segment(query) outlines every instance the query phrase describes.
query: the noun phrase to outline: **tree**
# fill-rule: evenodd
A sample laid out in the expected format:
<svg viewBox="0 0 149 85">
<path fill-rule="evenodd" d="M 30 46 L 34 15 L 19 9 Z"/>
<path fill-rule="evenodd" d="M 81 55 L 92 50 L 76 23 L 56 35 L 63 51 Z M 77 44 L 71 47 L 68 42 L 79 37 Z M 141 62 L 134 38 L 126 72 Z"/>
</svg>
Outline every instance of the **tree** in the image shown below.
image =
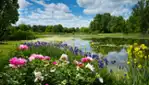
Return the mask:
<svg viewBox="0 0 149 85">
<path fill-rule="evenodd" d="M 138 31 L 139 28 L 142 34 L 143 32 L 143 34 L 146 33 L 149 28 L 149 17 L 148 19 L 149 13 L 149 0 L 140 0 L 142 1 L 138 1 L 138 2 L 133 9 L 132 15 L 129 19 L 130 24 L 131 23 L 133 23 L 129 26 L 133 28 L 133 31 L 136 27 Z"/>
<path fill-rule="evenodd" d="M 80 32 L 87 33 L 89 33 L 89 28 L 85 27 L 81 27 L 80 30 Z"/>
<path fill-rule="evenodd" d="M 21 24 L 17 27 L 19 27 L 19 30 L 26 31 L 27 31 L 31 30 L 31 26 L 29 25 Z"/>
<path fill-rule="evenodd" d="M 125 21 L 122 16 L 116 17 L 117 16 L 112 16 L 112 17 L 109 23 L 108 24 L 107 28 L 109 32 L 115 33 L 116 32 L 123 32 L 124 30 L 125 25 Z"/>
<path fill-rule="evenodd" d="M 55 33 L 59 32 L 63 32 L 63 28 L 64 29 L 62 25 L 60 24 L 56 25 L 54 25 L 52 29 L 52 32 L 56 32 Z"/>
<path fill-rule="evenodd" d="M 52 32 L 52 30 L 53 26 L 49 25 L 48 27 L 47 25 L 45 32 Z"/>
<path fill-rule="evenodd" d="M 19 8 L 18 4 L 18 0 L 0 0 L 0 40 L 3 40 L 5 35 L 6 35 L 8 29 L 7 28 L 9 25 L 14 24 L 15 24 L 15 23 L 18 19 L 18 14 L 19 16 L 17 9 Z"/>
</svg>

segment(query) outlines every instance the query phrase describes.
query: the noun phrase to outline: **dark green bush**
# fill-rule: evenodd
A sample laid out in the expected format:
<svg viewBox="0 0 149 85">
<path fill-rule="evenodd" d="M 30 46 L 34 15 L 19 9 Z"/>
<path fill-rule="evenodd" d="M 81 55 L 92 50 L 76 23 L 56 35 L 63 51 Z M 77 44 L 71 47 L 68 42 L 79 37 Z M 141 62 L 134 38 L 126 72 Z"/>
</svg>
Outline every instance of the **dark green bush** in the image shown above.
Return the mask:
<svg viewBox="0 0 149 85">
<path fill-rule="evenodd" d="M 34 34 L 32 33 L 34 32 L 28 31 L 19 31 L 21 30 L 15 32 L 9 36 L 8 40 L 28 40 L 35 39 L 36 38 Z"/>
</svg>

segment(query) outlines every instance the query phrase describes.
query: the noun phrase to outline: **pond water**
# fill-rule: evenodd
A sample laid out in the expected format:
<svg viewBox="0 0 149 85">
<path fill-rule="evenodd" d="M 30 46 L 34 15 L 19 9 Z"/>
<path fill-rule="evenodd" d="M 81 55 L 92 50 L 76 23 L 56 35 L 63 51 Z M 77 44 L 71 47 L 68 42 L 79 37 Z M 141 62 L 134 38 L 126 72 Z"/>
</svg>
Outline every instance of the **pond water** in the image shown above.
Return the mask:
<svg viewBox="0 0 149 85">
<path fill-rule="evenodd" d="M 118 70 L 114 68 L 116 68 L 120 66 L 123 68 L 123 67 L 127 67 L 127 63 L 126 65 L 127 59 L 127 55 L 128 57 L 126 50 L 128 46 L 135 43 L 142 44 L 147 44 L 145 45 L 149 46 L 149 40 L 141 39 L 132 39 L 116 38 L 104 38 L 96 39 L 98 38 L 85 39 L 85 40 L 78 38 L 73 38 L 75 39 L 68 40 L 64 42 L 63 43 L 73 47 L 77 47 L 83 51 L 86 52 L 97 53 L 95 54 L 103 55 L 109 60 L 107 61 L 113 62 L 111 61 L 116 61 L 116 63 L 114 64 L 109 64 L 108 67 L 110 71 L 110 69 L 114 70 Z M 126 69 L 122 69 L 125 70 L 126 72 Z"/>
<path fill-rule="evenodd" d="M 148 46 L 149 46 L 149 40 L 143 39 L 133 39 L 117 38 L 101 38 L 99 39 L 95 38 L 85 39 L 75 38 L 73 39 L 67 40 L 62 43 L 65 43 L 71 46 L 80 48 L 82 51 L 87 52 L 94 52 L 99 53 L 106 54 L 113 51 L 119 51 L 123 49 L 125 49 L 130 45 L 135 44 L 133 43 L 144 44 Z"/>
</svg>

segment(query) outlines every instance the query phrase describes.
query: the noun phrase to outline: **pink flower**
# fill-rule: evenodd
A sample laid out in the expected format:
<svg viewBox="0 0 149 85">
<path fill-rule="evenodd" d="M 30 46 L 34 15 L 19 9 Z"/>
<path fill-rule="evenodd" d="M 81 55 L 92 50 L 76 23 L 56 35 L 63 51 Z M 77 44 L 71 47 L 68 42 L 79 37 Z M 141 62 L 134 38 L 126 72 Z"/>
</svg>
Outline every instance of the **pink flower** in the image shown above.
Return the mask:
<svg viewBox="0 0 149 85">
<path fill-rule="evenodd" d="M 44 56 L 44 60 L 50 60 L 50 57 L 48 56 Z"/>
<path fill-rule="evenodd" d="M 38 54 L 32 54 L 29 58 L 30 61 L 37 59 L 44 60 L 50 60 L 50 57 L 49 56 L 45 56 Z"/>
<path fill-rule="evenodd" d="M 44 56 L 42 55 L 37 54 L 35 57 L 37 59 L 43 60 L 44 58 Z"/>
<path fill-rule="evenodd" d="M 85 63 L 93 61 L 94 60 L 90 57 L 84 57 L 86 58 L 82 58 L 81 61 L 81 62 Z"/>
<path fill-rule="evenodd" d="M 35 57 L 31 56 L 29 57 L 29 61 L 31 61 L 35 59 Z"/>
<path fill-rule="evenodd" d="M 57 62 L 56 61 L 51 64 L 57 65 Z"/>
<path fill-rule="evenodd" d="M 81 62 L 85 63 L 88 62 L 88 58 L 84 57 L 86 58 L 82 58 L 81 61 Z"/>
<path fill-rule="evenodd" d="M 93 58 L 90 57 L 86 57 L 90 63 L 91 62 L 93 61 Z"/>
<path fill-rule="evenodd" d="M 48 85 L 50 84 L 46 84 L 44 85 Z"/>
<path fill-rule="evenodd" d="M 22 66 L 26 64 L 27 60 L 23 58 L 19 58 L 16 57 L 12 58 L 9 60 L 10 65 L 9 63 L 9 65 L 10 67 L 15 68 Z"/>
<path fill-rule="evenodd" d="M 17 68 L 18 67 L 12 64 L 9 64 L 9 67 L 13 68 Z"/>
<path fill-rule="evenodd" d="M 19 48 L 19 50 L 28 50 L 30 48 L 26 45 L 20 45 Z"/>
</svg>

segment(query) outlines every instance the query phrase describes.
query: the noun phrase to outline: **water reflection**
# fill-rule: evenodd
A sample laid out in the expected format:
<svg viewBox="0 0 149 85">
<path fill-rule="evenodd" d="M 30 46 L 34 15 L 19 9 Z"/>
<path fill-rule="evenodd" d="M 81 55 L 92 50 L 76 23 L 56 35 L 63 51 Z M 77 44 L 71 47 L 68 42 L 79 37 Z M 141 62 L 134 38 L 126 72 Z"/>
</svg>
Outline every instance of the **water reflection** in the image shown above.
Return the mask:
<svg viewBox="0 0 149 85">
<path fill-rule="evenodd" d="M 73 39 L 63 42 L 63 44 L 66 44 L 73 47 L 77 47 L 78 48 L 84 52 L 93 52 L 92 49 L 91 44 L 90 46 L 90 41 L 92 40 L 83 40 L 79 38 L 74 38 L 76 39 Z"/>
<path fill-rule="evenodd" d="M 97 39 L 95 38 L 84 40 L 77 38 L 63 42 L 63 44 L 66 44 L 73 47 L 77 47 L 78 48 L 84 52 L 87 52 L 99 54 L 98 56 L 101 57 L 104 55 L 104 56 L 109 62 L 108 68 L 110 72 L 111 68 L 114 71 L 118 70 L 114 68 L 119 68 L 125 70 L 126 72 L 127 63 L 126 65 L 127 60 L 128 56 L 127 58 L 128 55 L 126 51 L 127 47 L 132 44 L 134 43 L 145 44 L 148 46 L 149 45 L 149 41 L 144 39 L 132 39 L 116 38 L 105 38 Z"/>
</svg>

